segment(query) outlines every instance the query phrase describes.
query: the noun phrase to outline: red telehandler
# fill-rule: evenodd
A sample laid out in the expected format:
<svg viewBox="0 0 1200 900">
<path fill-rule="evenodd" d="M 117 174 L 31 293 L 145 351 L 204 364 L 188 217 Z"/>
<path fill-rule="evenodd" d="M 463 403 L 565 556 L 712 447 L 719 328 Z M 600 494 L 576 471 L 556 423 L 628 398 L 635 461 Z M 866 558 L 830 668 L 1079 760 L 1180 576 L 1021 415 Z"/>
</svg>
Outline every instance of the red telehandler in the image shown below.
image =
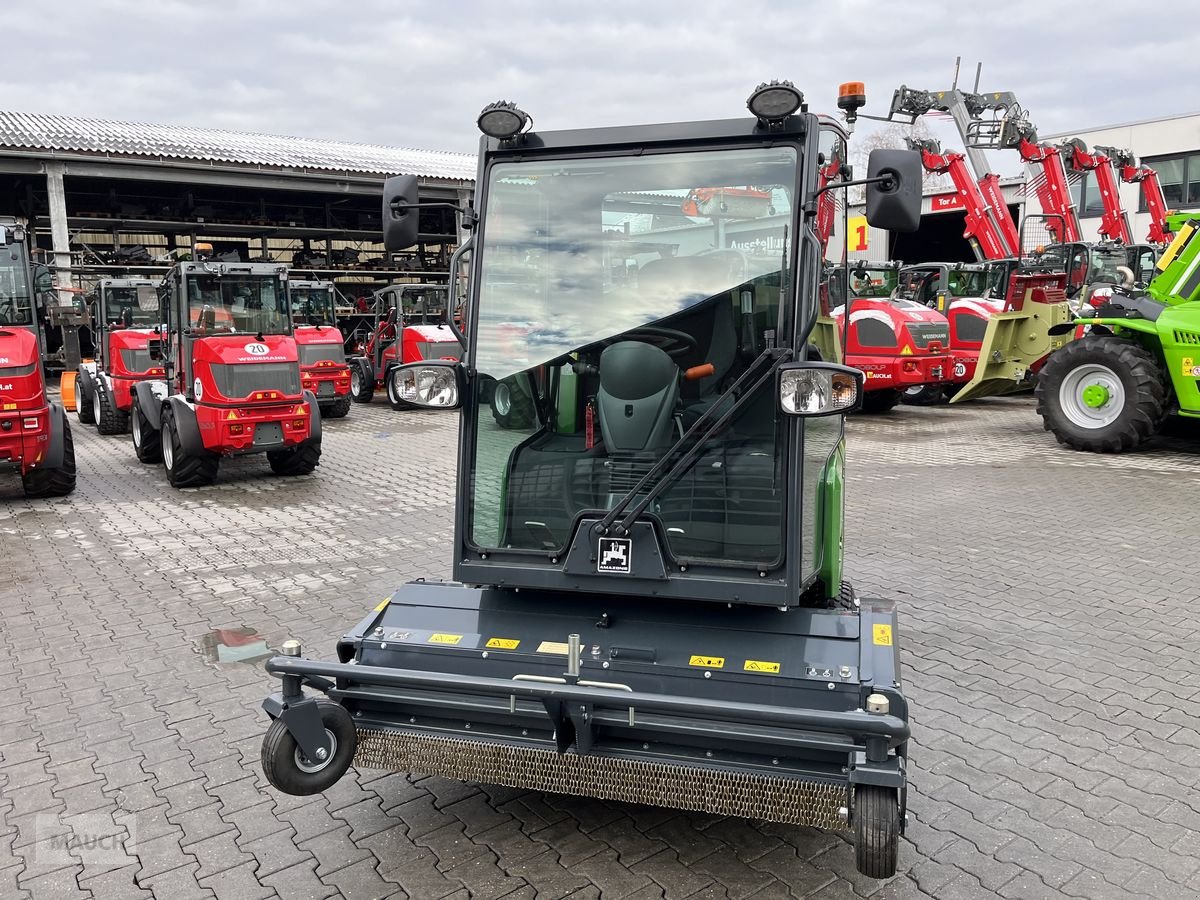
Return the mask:
<svg viewBox="0 0 1200 900">
<path fill-rule="evenodd" d="M 129 431 L 134 385 L 139 381 L 163 378 L 162 362 L 151 359 L 150 344 L 161 337 L 158 327 L 158 299 L 155 281 L 147 279 L 125 278 L 101 278 L 88 298 L 92 333 L 94 359 L 81 361 L 75 380 L 76 411 L 80 424 L 96 426 L 99 433 L 105 435 L 123 434 Z"/>
<path fill-rule="evenodd" d="M 36 300 L 38 294 L 53 290 L 52 279 L 45 266 L 31 267 L 28 246 L 29 233 L 23 220 L 0 216 L 0 472 L 15 472 L 20 476 L 26 497 L 63 496 L 72 492 L 76 485 L 75 455 L 68 419 L 61 404 L 49 400 L 42 362 L 43 324 Z"/>
<path fill-rule="evenodd" d="M 308 281 L 292 279 L 290 285 L 295 339 L 297 344 L 303 389 L 316 395 L 322 418 L 340 418 L 346 416 L 352 403 L 350 370 L 346 359 L 343 334 L 337 327 L 333 283 L 328 281 Z"/>
<path fill-rule="evenodd" d="M 1109 147 L 1098 147 L 1097 150 L 1106 154 L 1118 170 L 1122 181 L 1126 183 L 1139 185 L 1151 220 L 1149 232 L 1147 238 L 1149 243 L 1165 247 L 1172 239 L 1172 234 L 1167 223 L 1167 216 L 1169 212 L 1157 172 L 1151 167 L 1138 164 L 1130 151 Z"/>
<path fill-rule="evenodd" d="M 197 244 L 195 260 L 177 263 L 168 273 L 159 290 L 161 332 L 164 339 L 150 349 L 163 360 L 165 379 L 136 383 L 131 422 L 134 449 L 141 462 L 162 461 L 172 487 L 206 486 L 215 480 L 222 457 L 264 452 L 274 473 L 291 476 L 311 473 L 319 463 L 321 452 L 321 419 L 316 396 L 302 387 L 289 300 L 287 267 L 279 264 L 218 262 L 207 259 L 208 245 Z"/>
</svg>

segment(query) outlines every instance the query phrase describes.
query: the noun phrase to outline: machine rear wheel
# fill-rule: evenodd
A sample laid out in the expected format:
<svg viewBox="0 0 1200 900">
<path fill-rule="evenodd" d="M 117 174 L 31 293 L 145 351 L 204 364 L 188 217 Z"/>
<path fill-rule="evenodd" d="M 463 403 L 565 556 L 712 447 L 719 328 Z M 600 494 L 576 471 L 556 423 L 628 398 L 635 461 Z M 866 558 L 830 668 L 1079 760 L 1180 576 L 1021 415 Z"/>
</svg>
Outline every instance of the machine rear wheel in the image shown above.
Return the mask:
<svg viewBox="0 0 1200 900">
<path fill-rule="evenodd" d="M 281 720 L 277 719 L 272 722 L 264 738 L 261 750 L 261 763 L 266 780 L 278 790 L 291 795 L 304 796 L 320 793 L 335 784 L 350 767 L 357 745 L 357 734 L 350 714 L 339 704 L 326 700 L 318 700 L 317 704 L 327 737 L 331 739 L 333 749 L 326 761 L 310 761 L 303 756 L 290 732 Z"/>
<path fill-rule="evenodd" d="M 1109 334 L 1090 334 L 1054 352 L 1040 371 L 1036 388 L 1037 409 L 1046 430 L 1051 431 L 1059 442 L 1078 450 L 1113 453 L 1132 450 L 1157 433 L 1165 417 L 1167 405 L 1166 377 L 1158 360 L 1149 350 L 1134 341 Z"/>
<path fill-rule="evenodd" d="M 131 422 L 130 429 L 135 453 L 139 461 L 145 463 L 155 463 L 161 461 L 161 440 L 158 432 L 154 430 L 150 423 L 142 412 L 139 405 L 135 399 L 131 411 Z"/>
<path fill-rule="evenodd" d="M 368 403 L 372 400 L 375 386 L 373 381 L 360 361 L 351 361 L 351 381 L 350 394 L 354 403 Z"/>
<path fill-rule="evenodd" d="M 216 477 L 219 467 L 220 457 L 203 450 L 200 454 L 190 454 L 183 448 L 178 432 L 173 411 L 168 405 L 163 411 L 160 441 L 163 462 L 169 481 L 174 488 L 206 486 L 212 484 Z"/>
<path fill-rule="evenodd" d="M 905 405 L 930 406 L 945 403 L 947 399 L 944 385 L 921 385 L 906 389 L 902 394 L 900 399 Z"/>
<path fill-rule="evenodd" d="M 880 390 L 865 392 L 863 397 L 862 412 L 870 414 L 882 414 L 890 412 L 901 400 L 901 392 L 897 389 L 884 389 Z"/>
<path fill-rule="evenodd" d="M 86 377 L 76 377 L 76 393 L 75 404 L 78 421 L 82 424 L 91 425 L 96 423 L 93 401 L 93 390 L 89 390 L 90 382 Z"/>
<path fill-rule="evenodd" d="M 332 403 L 318 405 L 323 419 L 338 418 L 345 417 L 349 412 L 353 399 L 350 393 L 339 397 Z"/>
<path fill-rule="evenodd" d="M 275 474 L 285 476 L 296 476 L 310 474 L 319 464 L 321 453 L 321 446 L 319 442 L 304 444 L 294 449 L 267 452 L 268 461 Z"/>
<path fill-rule="evenodd" d="M 511 376 L 495 383 L 490 403 L 494 419 L 501 428 L 512 429 L 521 429 L 530 427 L 536 420 L 536 412 L 533 399 L 526 385 L 521 383 Z"/>
<path fill-rule="evenodd" d="M 130 428 L 130 416 L 116 407 L 114 399 L 110 393 L 94 390 L 94 418 L 96 422 L 98 432 L 103 435 L 126 434 Z"/>
<path fill-rule="evenodd" d="M 60 466 L 52 469 L 33 469 L 22 476 L 23 489 L 26 496 L 32 498 L 66 496 L 76 488 L 76 463 L 69 423 L 64 415 L 63 422 L 64 431 L 63 438 L 63 458 Z"/>
<path fill-rule="evenodd" d="M 869 877 L 879 879 L 889 878 L 895 874 L 897 866 L 900 835 L 899 800 L 896 790 L 874 785 L 857 785 L 855 789 L 853 817 L 855 836 L 856 864 L 858 871 Z"/>
</svg>

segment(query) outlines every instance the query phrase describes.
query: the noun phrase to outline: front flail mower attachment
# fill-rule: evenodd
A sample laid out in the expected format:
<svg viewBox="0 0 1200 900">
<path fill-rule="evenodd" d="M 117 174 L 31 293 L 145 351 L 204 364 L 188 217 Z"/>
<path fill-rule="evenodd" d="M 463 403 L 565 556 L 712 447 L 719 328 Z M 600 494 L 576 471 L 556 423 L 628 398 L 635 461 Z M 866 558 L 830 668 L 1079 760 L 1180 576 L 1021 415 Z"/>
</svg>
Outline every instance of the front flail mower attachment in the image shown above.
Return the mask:
<svg viewBox="0 0 1200 900">
<path fill-rule="evenodd" d="M 338 644 L 340 663 L 302 659 L 293 643 L 265 666 L 284 683 L 263 705 L 274 721 L 263 744 L 263 769 L 272 786 L 291 794 L 315 794 L 333 785 L 351 764 L 498 785 L 854 832 L 862 870 L 876 877 L 891 875 L 904 820 L 907 707 L 892 677 L 894 615 L 890 609 L 760 611 L 760 630 L 727 630 L 720 619 L 664 627 L 630 602 L 612 601 L 583 618 L 580 603 L 557 596 L 553 615 L 527 595 L 449 585 L 409 584 Z M 888 644 L 870 641 L 871 634 L 888 634 Z M 329 699 L 305 695 L 308 686 Z"/>
</svg>

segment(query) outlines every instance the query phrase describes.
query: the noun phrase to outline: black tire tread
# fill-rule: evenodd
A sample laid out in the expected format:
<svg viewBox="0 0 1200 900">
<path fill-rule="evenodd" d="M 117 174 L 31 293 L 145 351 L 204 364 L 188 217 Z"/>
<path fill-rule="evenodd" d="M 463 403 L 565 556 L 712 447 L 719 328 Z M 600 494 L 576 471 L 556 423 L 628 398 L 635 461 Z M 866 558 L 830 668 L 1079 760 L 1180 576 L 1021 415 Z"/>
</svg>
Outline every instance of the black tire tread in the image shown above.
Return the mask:
<svg viewBox="0 0 1200 900">
<path fill-rule="evenodd" d="M 141 463 L 156 463 L 161 462 L 161 442 L 160 432 L 152 428 L 145 416 L 141 414 L 139 409 L 142 424 L 141 446 L 134 444 L 135 454 Z M 131 423 L 130 432 L 132 436 L 133 428 L 139 427 L 139 418 L 131 414 Z M 137 400 L 135 399 L 133 407 L 137 408 Z"/>
<path fill-rule="evenodd" d="M 869 414 L 885 414 L 891 412 L 900 402 L 902 393 L 899 389 L 889 388 L 863 393 L 862 412 Z"/>
<path fill-rule="evenodd" d="M 273 472 L 278 475 L 290 477 L 310 474 L 319 464 L 321 453 L 321 442 L 309 442 L 301 445 L 294 449 L 267 452 L 268 461 Z"/>
<path fill-rule="evenodd" d="M 1044 430 L 1052 432 L 1058 442 L 1080 451 L 1119 453 L 1134 449 L 1159 432 L 1168 410 L 1168 388 L 1162 367 L 1154 354 L 1133 340 L 1110 334 L 1088 334 L 1054 352 L 1040 370 L 1035 391 L 1037 410 L 1043 421 Z M 1100 361 L 1108 365 L 1121 377 L 1124 368 L 1135 383 L 1133 392 L 1126 383 L 1126 395 L 1134 401 L 1132 412 L 1111 425 L 1092 433 L 1084 432 L 1072 423 L 1062 411 L 1059 401 L 1061 383 L 1070 371 L 1083 363 Z"/>
<path fill-rule="evenodd" d="M 356 368 L 360 376 L 361 391 L 356 394 L 351 390 L 352 402 L 363 404 L 370 403 L 373 398 L 375 389 L 374 381 L 367 371 L 367 367 L 363 365 L 361 359 L 355 359 L 350 361 L 350 365 Z"/>
<path fill-rule="evenodd" d="M 103 435 L 114 435 L 128 433 L 130 426 L 130 418 L 129 413 L 118 410 L 111 394 L 104 392 L 99 392 L 100 415 L 96 423 L 98 432 Z"/>
<path fill-rule="evenodd" d="M 948 400 L 945 385 L 923 385 L 920 392 L 912 395 L 902 391 L 900 402 L 906 405 L 919 406 L 932 406 L 944 404 Z"/>
<path fill-rule="evenodd" d="M 333 403 L 319 404 L 320 411 L 323 418 L 329 419 L 345 417 L 348 413 L 353 402 L 352 396 L 348 393 L 339 397 Z"/>
<path fill-rule="evenodd" d="M 854 812 L 856 866 L 859 872 L 870 878 L 883 879 L 893 877 L 897 867 L 900 831 L 898 795 L 896 789 L 873 785 L 857 785 L 855 789 Z"/>
<path fill-rule="evenodd" d="M 77 375 L 75 396 L 76 414 L 80 424 L 95 425 L 95 420 L 92 404 L 91 392 L 87 390 L 88 381 Z"/>
<path fill-rule="evenodd" d="M 306 796 L 322 792 L 337 782 L 345 773 L 352 761 L 357 744 L 357 733 L 349 713 L 337 703 L 322 699 L 317 701 L 324 727 L 337 736 L 338 744 L 334 759 L 328 767 L 317 773 L 305 773 L 296 768 L 294 763 L 295 741 L 283 723 L 277 719 L 272 722 L 264 738 L 260 753 L 260 760 L 264 775 L 269 783 L 281 792 L 296 796 Z"/>
<path fill-rule="evenodd" d="M 507 382 L 508 394 L 510 401 L 510 408 L 507 415 L 503 415 L 496 410 L 494 392 L 490 402 L 494 419 L 500 427 L 508 429 L 521 429 L 531 427 L 537 420 L 536 406 L 527 386 L 518 387 L 514 378 L 510 376 L 500 383 Z"/>
<path fill-rule="evenodd" d="M 69 495 L 76 488 L 77 474 L 76 463 L 72 437 L 69 423 L 63 415 L 64 434 L 63 439 L 63 460 L 59 467 L 51 469 L 44 468 L 31 470 L 22 476 L 22 484 L 25 495 L 30 498 L 59 497 Z"/>
<path fill-rule="evenodd" d="M 175 470 L 166 469 L 169 481 L 173 487 L 179 488 L 198 487 L 211 485 L 215 481 L 219 469 L 220 457 L 207 451 L 194 456 L 185 455 L 179 440 L 172 410 L 168 407 L 164 409 L 161 425 L 163 430 L 169 430 L 173 442 Z"/>
</svg>

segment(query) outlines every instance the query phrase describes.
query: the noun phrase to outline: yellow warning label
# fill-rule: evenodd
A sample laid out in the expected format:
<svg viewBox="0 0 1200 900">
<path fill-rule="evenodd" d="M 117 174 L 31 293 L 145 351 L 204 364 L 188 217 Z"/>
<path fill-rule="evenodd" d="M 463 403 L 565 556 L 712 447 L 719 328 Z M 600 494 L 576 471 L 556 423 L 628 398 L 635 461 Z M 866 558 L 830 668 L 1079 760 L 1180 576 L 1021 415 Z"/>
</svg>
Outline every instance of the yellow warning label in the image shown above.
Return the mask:
<svg viewBox="0 0 1200 900">
<path fill-rule="evenodd" d="M 379 612 L 384 610 L 388 605 L 390 601 L 390 597 L 384 599 L 375 607 L 374 611 Z"/>
<path fill-rule="evenodd" d="M 887 624 L 875 624 L 873 627 L 873 641 L 875 645 L 892 646 L 892 627 Z"/>
<path fill-rule="evenodd" d="M 777 674 L 780 670 L 780 663 L 776 662 L 755 660 L 745 660 L 744 665 L 744 671 L 753 672 Z"/>
<path fill-rule="evenodd" d="M 1200 377 L 1200 367 L 1197 366 L 1193 357 L 1182 357 L 1182 372 L 1185 377 Z"/>
<path fill-rule="evenodd" d="M 692 655 L 689 661 L 690 666 L 714 669 L 721 669 L 724 665 L 725 659 L 721 657 L 717 657 L 697 655 Z"/>
<path fill-rule="evenodd" d="M 427 643 L 449 645 L 457 645 L 461 642 L 463 635 L 459 634 L 439 633 L 434 633 L 427 639 Z"/>
<path fill-rule="evenodd" d="M 498 638 L 490 638 L 486 643 L 486 648 L 513 650 L 519 646 L 520 640 L 516 639 Z"/>
<path fill-rule="evenodd" d="M 568 655 L 568 643 L 547 641 L 542 641 L 537 648 L 537 653 L 542 653 L 564 655 Z"/>
<path fill-rule="evenodd" d="M 905 356 L 909 356 L 913 355 L 912 349 L 908 347 L 903 347 L 899 355 Z"/>
</svg>

